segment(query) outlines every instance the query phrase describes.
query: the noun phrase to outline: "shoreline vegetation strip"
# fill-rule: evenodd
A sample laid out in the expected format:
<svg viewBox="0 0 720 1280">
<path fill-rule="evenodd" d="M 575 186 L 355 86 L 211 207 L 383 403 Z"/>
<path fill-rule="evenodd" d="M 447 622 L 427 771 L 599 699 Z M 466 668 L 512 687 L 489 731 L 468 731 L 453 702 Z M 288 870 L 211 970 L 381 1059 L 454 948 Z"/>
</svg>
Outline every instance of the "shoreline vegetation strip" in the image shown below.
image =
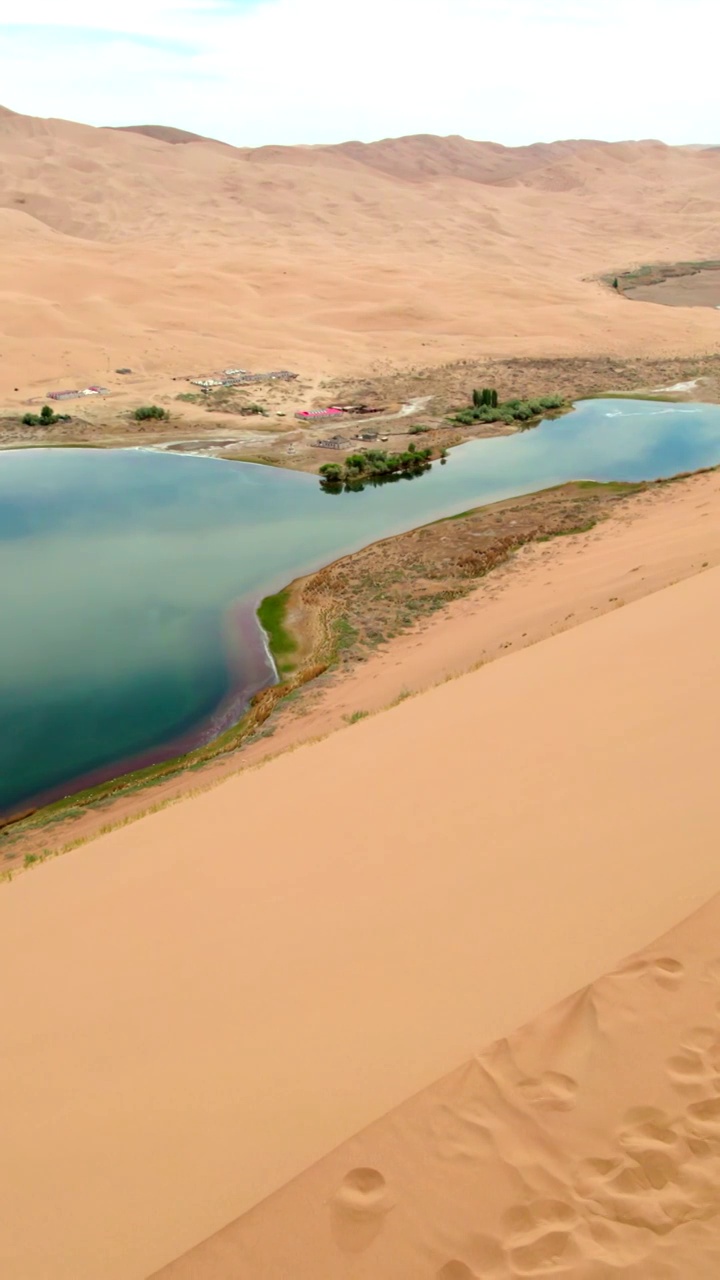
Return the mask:
<svg viewBox="0 0 720 1280">
<path fill-rule="evenodd" d="M 574 508 L 566 521 L 548 530 L 541 526 L 525 536 L 516 534 L 499 538 L 475 569 L 459 580 L 452 592 L 433 597 L 428 608 L 401 618 L 399 630 L 407 629 L 420 618 L 471 592 L 486 574 L 507 561 L 521 546 L 591 529 L 607 517 L 616 503 L 719 468 L 712 467 L 653 481 L 625 482 L 575 481 L 514 499 L 473 508 L 382 540 L 347 556 L 261 600 L 256 612 L 267 637 L 269 651 L 278 671 L 278 682 L 255 694 L 243 716 L 211 742 L 182 755 L 122 775 L 58 799 L 50 804 L 25 810 L 0 820 L 0 852 L 13 859 L 12 846 L 26 834 L 84 816 L 87 811 L 101 809 L 163 782 L 200 769 L 218 757 L 231 754 L 253 738 L 263 737 L 263 725 L 280 704 L 338 663 L 357 641 L 357 630 L 345 616 L 328 611 L 306 658 L 294 668 L 293 657 L 301 647 L 288 619 L 296 585 L 317 583 L 334 568 L 353 564 L 372 548 L 406 539 L 419 532 L 450 522 L 470 521 L 481 513 L 500 509 L 513 510 L 513 504 L 564 493 L 601 498 L 594 511 L 588 511 L 584 518 Z M 27 855 L 27 866 L 68 848 Z M 19 866 L 4 869 L 0 860 L 0 879 L 8 879 Z"/>
</svg>

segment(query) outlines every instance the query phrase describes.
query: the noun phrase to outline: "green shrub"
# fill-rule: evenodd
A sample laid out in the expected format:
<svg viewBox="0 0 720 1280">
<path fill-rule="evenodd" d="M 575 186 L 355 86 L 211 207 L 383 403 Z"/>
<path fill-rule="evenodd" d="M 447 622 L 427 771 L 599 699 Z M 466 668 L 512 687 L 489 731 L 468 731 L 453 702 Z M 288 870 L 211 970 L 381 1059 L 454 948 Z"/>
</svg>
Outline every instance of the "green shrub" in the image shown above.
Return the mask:
<svg viewBox="0 0 720 1280">
<path fill-rule="evenodd" d="M 134 418 L 138 421 L 143 421 L 151 419 L 155 419 L 160 420 L 165 419 L 169 416 L 166 410 L 156 405 L 142 406 L 134 410 Z"/>
<path fill-rule="evenodd" d="M 399 453 L 389 453 L 381 449 L 371 449 L 348 455 L 344 467 L 336 463 L 325 463 L 319 469 L 322 484 L 331 489 L 342 482 L 348 489 L 362 489 L 365 482 L 401 474 L 412 474 L 421 472 L 429 467 L 432 454 L 432 448 L 419 448 L 412 442 L 406 451 Z"/>
<path fill-rule="evenodd" d="M 28 412 L 22 418 L 23 425 L 48 427 L 62 421 L 70 421 L 70 415 L 57 415 L 51 407 L 46 404 L 43 407 L 39 415 Z"/>
<path fill-rule="evenodd" d="M 495 389 L 485 388 L 481 392 L 474 390 L 472 394 L 472 404 L 454 415 L 451 420 L 460 425 L 468 426 L 484 423 L 501 422 L 507 424 L 515 422 L 527 422 L 534 418 L 540 417 L 549 410 L 562 408 L 566 402 L 560 394 L 523 400 L 515 398 L 500 402 Z"/>
</svg>

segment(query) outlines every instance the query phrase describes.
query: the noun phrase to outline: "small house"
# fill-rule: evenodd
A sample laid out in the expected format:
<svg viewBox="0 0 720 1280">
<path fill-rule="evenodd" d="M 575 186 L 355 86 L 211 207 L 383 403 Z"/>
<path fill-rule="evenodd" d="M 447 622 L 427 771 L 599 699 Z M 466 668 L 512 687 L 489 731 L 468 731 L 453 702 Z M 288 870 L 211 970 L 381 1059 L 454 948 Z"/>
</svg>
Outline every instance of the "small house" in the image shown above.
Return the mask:
<svg viewBox="0 0 720 1280">
<path fill-rule="evenodd" d="M 335 449 L 345 448 L 349 442 L 344 437 L 337 435 L 316 442 L 316 447 Z"/>
</svg>

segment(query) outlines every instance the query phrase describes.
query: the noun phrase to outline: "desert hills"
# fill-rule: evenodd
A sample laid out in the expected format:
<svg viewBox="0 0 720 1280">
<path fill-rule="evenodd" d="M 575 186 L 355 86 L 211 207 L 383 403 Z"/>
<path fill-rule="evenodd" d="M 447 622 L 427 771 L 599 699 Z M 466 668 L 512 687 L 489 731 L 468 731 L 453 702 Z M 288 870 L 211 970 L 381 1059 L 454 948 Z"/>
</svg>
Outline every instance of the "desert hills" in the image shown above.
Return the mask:
<svg viewBox="0 0 720 1280">
<path fill-rule="evenodd" d="M 715 1280 L 720 1267 L 720 911 L 715 804 L 720 706 L 715 621 L 720 622 L 720 483 L 717 472 L 669 487 L 601 529 L 527 547 L 498 582 L 491 574 L 453 615 L 383 648 L 358 674 L 347 709 L 392 707 L 304 744 L 31 869 L 0 886 L 0 990 L 2 1131 L 0 1272 L 18 1280 L 374 1280 L 500 1280 L 546 1276 L 585 1280 Z M 464 355 L 692 354 L 720 348 L 719 313 L 626 301 L 594 278 L 646 260 L 718 257 L 720 150 L 575 140 L 514 149 L 457 138 L 416 137 L 337 146 L 240 148 L 156 125 L 101 129 L 0 111 L 0 227 L 6 252 L 0 299 L 0 402 L 17 403 L 54 383 L 81 384 L 128 363 L 153 382 L 233 361 L 323 373 L 438 362 Z M 400 683 L 427 661 L 422 694 L 408 699 Z"/>
<path fill-rule="evenodd" d="M 12 403 L 56 383 L 86 384 L 125 364 L 157 379 L 239 362 L 246 367 L 290 367 L 317 374 L 436 363 L 466 355 L 687 354 L 719 348 L 720 318 L 707 309 L 627 305 L 593 277 L 647 261 L 714 257 L 720 216 L 720 151 L 670 147 L 654 141 L 611 144 L 580 140 L 509 149 L 492 143 L 424 136 L 334 146 L 238 148 L 153 125 L 110 130 L 4 112 L 0 113 L 0 224 L 5 252 L 0 314 L 0 397 Z"/>
</svg>

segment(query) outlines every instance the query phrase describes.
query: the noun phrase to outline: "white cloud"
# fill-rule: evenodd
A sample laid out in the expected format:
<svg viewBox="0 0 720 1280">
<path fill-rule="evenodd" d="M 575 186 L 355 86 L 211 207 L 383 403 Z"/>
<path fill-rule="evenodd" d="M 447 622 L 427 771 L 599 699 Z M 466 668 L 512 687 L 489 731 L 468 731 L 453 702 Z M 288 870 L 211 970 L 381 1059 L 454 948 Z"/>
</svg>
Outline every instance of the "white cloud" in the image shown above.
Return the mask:
<svg viewBox="0 0 720 1280">
<path fill-rule="evenodd" d="M 15 24 L 0 24 L 1 45 L 12 52 L 1 78 L 4 104 L 32 114 L 63 116 L 96 124 L 142 122 L 173 124 L 245 145 L 369 139 L 417 132 L 456 133 L 514 144 L 563 137 L 661 137 L 668 141 L 719 141 L 713 43 L 715 0 L 443 0 L 363 0 L 354 7 L 334 0 L 128 0 L 113 9 L 79 0 L 25 0 Z"/>
</svg>

